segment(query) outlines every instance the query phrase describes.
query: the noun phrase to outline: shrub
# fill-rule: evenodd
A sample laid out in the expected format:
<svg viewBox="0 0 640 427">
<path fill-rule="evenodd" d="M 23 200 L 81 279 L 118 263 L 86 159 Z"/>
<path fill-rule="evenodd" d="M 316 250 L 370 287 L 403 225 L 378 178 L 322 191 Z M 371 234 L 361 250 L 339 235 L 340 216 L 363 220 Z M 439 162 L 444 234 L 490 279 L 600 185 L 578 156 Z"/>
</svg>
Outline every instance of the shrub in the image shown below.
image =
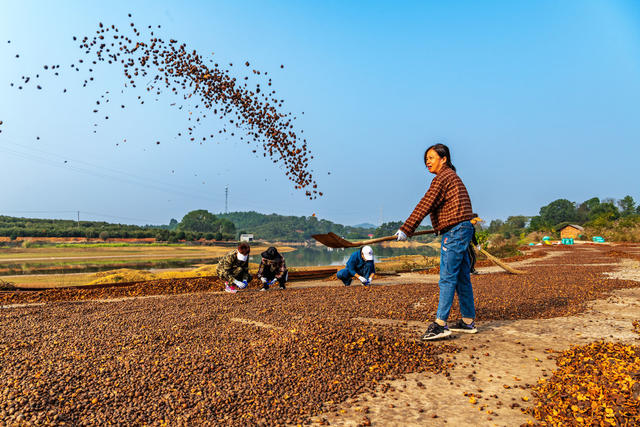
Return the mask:
<svg viewBox="0 0 640 427">
<path fill-rule="evenodd" d="M 170 235 L 169 231 L 165 229 L 160 229 L 162 230 L 158 230 L 155 237 L 157 241 L 166 241 L 168 240 Z"/>
<path fill-rule="evenodd" d="M 98 235 L 97 231 L 89 229 L 85 231 L 85 237 L 89 239 L 93 238 L 97 238 L 98 236 Z"/>
<path fill-rule="evenodd" d="M 490 253 L 495 256 L 501 258 L 505 258 L 519 255 L 523 254 L 518 250 L 518 246 L 515 244 L 507 243 L 505 244 L 491 247 Z"/>
<path fill-rule="evenodd" d="M 21 245 L 24 248 L 30 248 L 35 247 L 37 246 L 35 242 L 31 240 L 24 240 Z"/>
<path fill-rule="evenodd" d="M 3 281 L 5 280 L 0 279 L 0 290 L 4 290 L 9 291 L 14 290 L 16 289 L 15 285 L 11 282 Z"/>
</svg>

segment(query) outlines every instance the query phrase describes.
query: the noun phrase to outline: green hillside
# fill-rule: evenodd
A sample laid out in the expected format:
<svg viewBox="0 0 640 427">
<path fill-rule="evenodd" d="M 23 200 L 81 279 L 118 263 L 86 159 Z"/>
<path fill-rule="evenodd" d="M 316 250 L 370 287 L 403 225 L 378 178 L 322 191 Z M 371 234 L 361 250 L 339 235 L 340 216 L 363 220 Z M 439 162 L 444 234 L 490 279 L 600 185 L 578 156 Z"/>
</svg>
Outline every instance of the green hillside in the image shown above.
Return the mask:
<svg viewBox="0 0 640 427">
<path fill-rule="evenodd" d="M 248 212 L 236 212 L 216 214 L 216 217 L 231 220 L 239 233 L 252 233 L 256 239 L 272 241 L 303 241 L 311 239 L 311 235 L 332 232 L 350 239 L 367 238 L 372 230 L 338 224 L 311 216 L 286 216 L 275 214 L 266 215 L 253 211 Z"/>
</svg>

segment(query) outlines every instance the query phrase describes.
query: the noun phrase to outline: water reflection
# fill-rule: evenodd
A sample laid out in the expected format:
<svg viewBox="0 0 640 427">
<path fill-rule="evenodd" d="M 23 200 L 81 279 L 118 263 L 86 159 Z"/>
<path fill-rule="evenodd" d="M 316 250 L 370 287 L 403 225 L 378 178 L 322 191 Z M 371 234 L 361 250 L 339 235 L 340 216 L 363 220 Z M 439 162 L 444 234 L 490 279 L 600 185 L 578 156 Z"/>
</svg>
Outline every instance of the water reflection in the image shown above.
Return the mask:
<svg viewBox="0 0 640 427">
<path fill-rule="evenodd" d="M 291 267 L 314 266 L 323 266 L 344 265 L 353 252 L 359 250 L 358 248 L 334 249 L 319 247 L 304 247 L 284 254 L 287 265 Z M 438 256 L 439 252 L 428 246 L 419 246 L 421 247 L 407 248 L 374 247 L 374 259 L 376 262 L 383 258 L 406 255 Z M 260 263 L 260 256 L 250 256 L 251 262 Z"/>
</svg>

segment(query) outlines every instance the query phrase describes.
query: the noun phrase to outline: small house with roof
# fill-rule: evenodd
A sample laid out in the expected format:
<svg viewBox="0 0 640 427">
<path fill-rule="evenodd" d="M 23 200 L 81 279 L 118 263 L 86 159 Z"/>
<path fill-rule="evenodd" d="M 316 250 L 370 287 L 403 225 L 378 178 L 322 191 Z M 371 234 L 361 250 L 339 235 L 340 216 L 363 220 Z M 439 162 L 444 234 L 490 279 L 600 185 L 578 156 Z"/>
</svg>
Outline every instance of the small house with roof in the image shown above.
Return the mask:
<svg viewBox="0 0 640 427">
<path fill-rule="evenodd" d="M 584 233 L 584 228 L 578 225 L 573 224 L 569 224 L 564 226 L 559 230 L 560 232 L 560 237 L 563 238 L 571 238 L 576 239 L 581 235 Z"/>
</svg>

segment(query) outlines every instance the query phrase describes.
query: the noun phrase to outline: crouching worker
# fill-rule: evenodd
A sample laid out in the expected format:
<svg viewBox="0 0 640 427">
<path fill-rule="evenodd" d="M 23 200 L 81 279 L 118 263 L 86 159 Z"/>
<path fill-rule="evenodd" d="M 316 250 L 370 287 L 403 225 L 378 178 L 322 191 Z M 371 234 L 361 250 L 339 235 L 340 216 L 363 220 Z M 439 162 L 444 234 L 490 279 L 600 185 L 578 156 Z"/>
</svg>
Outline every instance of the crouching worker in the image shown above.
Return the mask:
<svg viewBox="0 0 640 427">
<path fill-rule="evenodd" d="M 249 244 L 243 242 L 238 245 L 237 249 L 229 253 L 222 258 L 218 264 L 217 269 L 217 273 L 218 277 L 225 281 L 225 291 L 231 293 L 236 293 L 238 289 L 243 289 L 247 287 L 252 278 L 248 269 L 248 262 L 250 250 Z"/>
<path fill-rule="evenodd" d="M 360 250 L 353 253 L 348 260 L 344 269 L 338 271 L 337 275 L 338 279 L 342 280 L 345 286 L 349 286 L 351 283 L 354 277 L 361 281 L 364 286 L 371 285 L 375 271 L 373 252 L 372 248 L 369 246 L 365 246 Z"/>
<path fill-rule="evenodd" d="M 262 259 L 257 274 L 263 285 L 260 291 L 265 291 L 269 289 L 269 287 L 278 283 L 279 289 L 284 290 L 286 282 L 288 278 L 288 272 L 284 258 L 277 250 L 275 247 L 270 247 L 261 254 Z"/>
</svg>

